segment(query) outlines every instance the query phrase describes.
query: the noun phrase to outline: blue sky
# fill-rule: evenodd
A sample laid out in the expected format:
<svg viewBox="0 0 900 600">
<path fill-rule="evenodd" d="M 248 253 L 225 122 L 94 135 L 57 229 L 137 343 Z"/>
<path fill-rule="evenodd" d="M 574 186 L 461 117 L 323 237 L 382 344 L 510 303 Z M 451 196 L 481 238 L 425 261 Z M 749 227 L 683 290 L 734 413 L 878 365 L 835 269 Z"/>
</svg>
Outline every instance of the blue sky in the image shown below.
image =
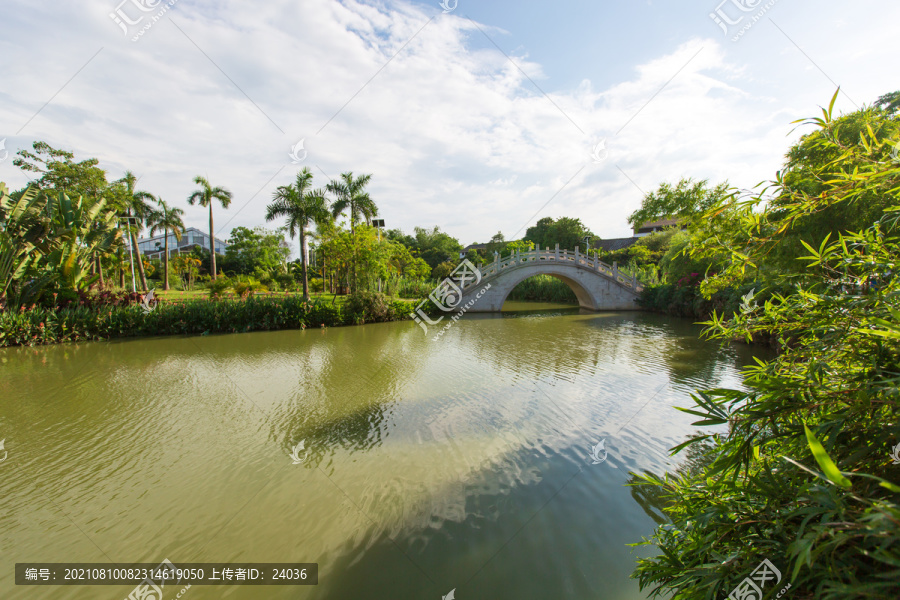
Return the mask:
<svg viewBox="0 0 900 600">
<path fill-rule="evenodd" d="M 743 190 L 774 176 L 786 149 L 805 129 L 794 131 L 790 121 L 815 114 L 840 84 L 844 91 L 837 108 L 846 112 L 900 87 L 895 35 L 900 6 L 888 0 L 855 2 L 779 0 L 511 2 L 461 0 L 445 14 L 438 2 L 361 2 L 329 0 L 271 0 L 263 4 L 234 0 L 96 0 L 67 4 L 42 0 L 6 0 L 0 30 L 0 138 L 11 155 L 38 139 L 75 152 L 78 158 L 96 156 L 114 179 L 130 168 L 142 178 L 138 186 L 186 209 L 186 224 L 206 229 L 204 212 L 185 203 L 198 173 L 234 191 L 234 205 L 217 213 L 218 235 L 225 238 L 232 227 L 260 225 L 274 187 L 290 182 L 299 167 L 311 167 L 318 186 L 345 170 L 374 175 L 370 189 L 389 227 L 439 226 L 466 243 L 485 240 L 499 230 L 511 239 L 544 215 L 578 217 L 605 239 L 630 234 L 625 219 L 659 183 L 689 176 L 729 182 Z M 28 182 L 8 156 L 0 162 L 0 179 L 14 189 Z M 117 10 L 137 24 L 120 29 L 109 15 Z M 727 35 L 709 16 L 713 12 L 732 22 Z M 289 152 L 302 139 L 302 161 L 293 163 Z"/>
</svg>

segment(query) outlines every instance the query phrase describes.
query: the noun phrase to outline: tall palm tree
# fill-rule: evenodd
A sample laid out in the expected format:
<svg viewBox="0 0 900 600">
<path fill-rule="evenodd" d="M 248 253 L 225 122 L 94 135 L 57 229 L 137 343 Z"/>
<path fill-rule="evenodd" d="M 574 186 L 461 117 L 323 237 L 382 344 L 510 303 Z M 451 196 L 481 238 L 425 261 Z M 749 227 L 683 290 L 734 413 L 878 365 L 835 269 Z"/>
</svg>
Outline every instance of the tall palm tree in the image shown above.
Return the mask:
<svg viewBox="0 0 900 600">
<path fill-rule="evenodd" d="M 124 177 L 113 184 L 121 187 L 121 192 L 118 196 L 122 209 L 127 217 L 130 242 L 132 246 L 132 259 L 136 261 L 143 291 L 147 291 L 148 287 L 143 263 L 138 247 L 137 234 L 143 227 L 146 218 L 152 210 L 148 203 L 156 199 L 148 192 L 135 190 L 137 178 L 132 171 L 126 171 Z"/>
<path fill-rule="evenodd" d="M 192 205 L 199 204 L 200 206 L 209 208 L 210 263 L 210 271 L 212 280 L 216 280 L 215 239 L 214 235 L 213 210 L 213 200 L 217 200 L 221 203 L 223 208 L 227 209 L 231 203 L 232 197 L 232 193 L 224 188 L 218 187 L 212 187 L 208 180 L 200 176 L 194 178 L 194 183 L 200 185 L 202 188 L 194 192 L 188 199 L 188 203 Z"/>
<path fill-rule="evenodd" d="M 182 209 L 170 206 L 161 198 L 157 200 L 158 205 L 158 209 L 151 212 L 148 218 L 148 224 L 150 227 L 150 236 L 154 235 L 158 231 L 162 231 L 165 239 L 164 244 L 165 259 L 164 260 L 164 290 L 169 290 L 169 231 L 173 234 L 177 241 L 181 241 L 185 226 L 181 217 L 185 213 Z"/>
<path fill-rule="evenodd" d="M 303 300 L 309 300 L 307 253 L 307 228 L 313 223 L 321 222 L 330 216 L 324 190 L 311 190 L 313 174 L 308 167 L 304 167 L 297 175 L 295 183 L 291 185 L 278 187 L 273 196 L 273 202 L 267 206 L 266 220 L 271 221 L 280 217 L 287 217 L 287 227 L 291 240 L 299 232 L 301 251 L 301 257 L 303 292 Z"/>
<path fill-rule="evenodd" d="M 352 172 L 341 173 L 339 180 L 333 180 L 326 185 L 326 190 L 335 195 L 335 199 L 332 205 L 332 213 L 335 218 L 346 210 L 350 212 L 351 238 L 355 233 L 355 227 L 361 216 L 367 221 L 378 214 L 377 206 L 365 190 L 372 176 L 367 174 L 354 178 Z M 354 247 L 354 258 L 352 268 L 352 290 L 355 291 L 357 286 L 356 257 L 356 251 Z"/>
<path fill-rule="evenodd" d="M 326 190 L 334 195 L 335 199 L 332 205 L 332 212 L 335 217 L 349 209 L 350 216 L 351 232 L 355 233 L 355 226 L 362 216 L 367 221 L 378 214 L 377 206 L 365 190 L 372 176 L 368 174 L 354 178 L 352 171 L 341 174 L 339 180 L 333 180 L 326 185 Z"/>
</svg>

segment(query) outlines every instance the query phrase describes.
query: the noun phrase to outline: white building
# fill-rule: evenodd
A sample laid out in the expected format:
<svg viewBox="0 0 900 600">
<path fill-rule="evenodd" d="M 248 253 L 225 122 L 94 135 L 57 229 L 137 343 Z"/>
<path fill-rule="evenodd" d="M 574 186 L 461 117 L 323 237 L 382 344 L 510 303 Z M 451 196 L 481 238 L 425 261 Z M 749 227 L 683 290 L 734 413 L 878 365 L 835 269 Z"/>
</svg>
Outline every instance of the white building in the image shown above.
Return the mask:
<svg viewBox="0 0 900 600">
<path fill-rule="evenodd" d="M 168 234 L 170 255 L 190 252 L 194 246 L 209 250 L 209 235 L 198 229 L 191 227 L 185 229 L 179 242 L 172 232 Z M 165 250 L 165 235 L 160 234 L 152 237 L 138 239 L 138 249 L 141 254 L 151 258 L 162 258 L 162 254 Z M 215 242 L 215 249 L 217 254 L 224 254 L 228 245 L 216 237 Z"/>
</svg>

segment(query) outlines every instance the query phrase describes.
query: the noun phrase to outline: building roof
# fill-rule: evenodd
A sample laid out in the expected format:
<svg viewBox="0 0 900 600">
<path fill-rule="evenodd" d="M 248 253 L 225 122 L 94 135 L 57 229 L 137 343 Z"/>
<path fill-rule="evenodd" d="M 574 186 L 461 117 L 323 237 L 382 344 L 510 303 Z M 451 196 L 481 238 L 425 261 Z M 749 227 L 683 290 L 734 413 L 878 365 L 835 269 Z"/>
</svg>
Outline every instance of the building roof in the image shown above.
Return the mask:
<svg viewBox="0 0 900 600">
<path fill-rule="evenodd" d="M 593 248 L 600 249 L 606 252 L 616 251 L 629 247 L 637 242 L 641 238 L 637 237 L 629 237 L 625 238 L 617 238 L 596 240 L 592 245 Z"/>
<path fill-rule="evenodd" d="M 635 232 L 650 232 L 668 227 L 677 226 L 681 225 L 683 219 L 673 218 L 665 218 L 654 221 L 644 222 L 639 227 L 635 228 Z"/>
<path fill-rule="evenodd" d="M 171 231 L 153 236 L 138 239 L 138 244 L 146 242 L 151 242 L 155 240 L 163 240 L 167 234 L 171 236 Z M 190 232 L 198 233 L 206 237 L 209 237 L 207 233 L 194 227 L 188 227 L 183 230 L 182 237 L 183 237 Z M 216 242 L 228 247 L 228 244 L 217 237 L 215 237 Z"/>
</svg>

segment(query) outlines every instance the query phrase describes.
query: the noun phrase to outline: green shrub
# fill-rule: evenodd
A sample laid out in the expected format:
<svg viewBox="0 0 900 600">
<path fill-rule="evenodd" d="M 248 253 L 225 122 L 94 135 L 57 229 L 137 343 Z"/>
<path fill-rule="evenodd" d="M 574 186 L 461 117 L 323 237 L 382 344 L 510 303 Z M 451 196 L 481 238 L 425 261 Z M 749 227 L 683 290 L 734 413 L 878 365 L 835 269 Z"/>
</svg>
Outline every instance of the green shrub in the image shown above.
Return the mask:
<svg viewBox="0 0 900 600">
<path fill-rule="evenodd" d="M 392 303 L 382 293 L 363 291 L 357 291 L 348 296 L 344 304 L 345 315 L 352 323 L 357 324 L 390 321 L 399 318 Z"/>
<path fill-rule="evenodd" d="M 370 322 L 404 320 L 413 311 L 414 303 L 388 300 L 379 294 L 361 295 L 348 297 L 353 303 L 349 312 L 342 303 L 304 302 L 300 296 L 251 297 L 247 299 L 191 300 L 179 302 L 160 302 L 151 312 L 146 312 L 139 306 L 109 306 L 98 308 L 77 307 L 61 309 L 38 307 L 16 311 L 0 311 L 0 347 L 21 345 L 32 346 L 64 342 L 155 335 L 228 333 L 264 330 L 301 329 L 307 327 L 330 327 Z"/>
<path fill-rule="evenodd" d="M 215 280 L 210 280 L 205 283 L 206 288 L 209 292 L 210 298 L 215 299 L 219 298 L 222 294 L 232 287 L 232 282 L 228 277 L 220 276 Z"/>
</svg>

